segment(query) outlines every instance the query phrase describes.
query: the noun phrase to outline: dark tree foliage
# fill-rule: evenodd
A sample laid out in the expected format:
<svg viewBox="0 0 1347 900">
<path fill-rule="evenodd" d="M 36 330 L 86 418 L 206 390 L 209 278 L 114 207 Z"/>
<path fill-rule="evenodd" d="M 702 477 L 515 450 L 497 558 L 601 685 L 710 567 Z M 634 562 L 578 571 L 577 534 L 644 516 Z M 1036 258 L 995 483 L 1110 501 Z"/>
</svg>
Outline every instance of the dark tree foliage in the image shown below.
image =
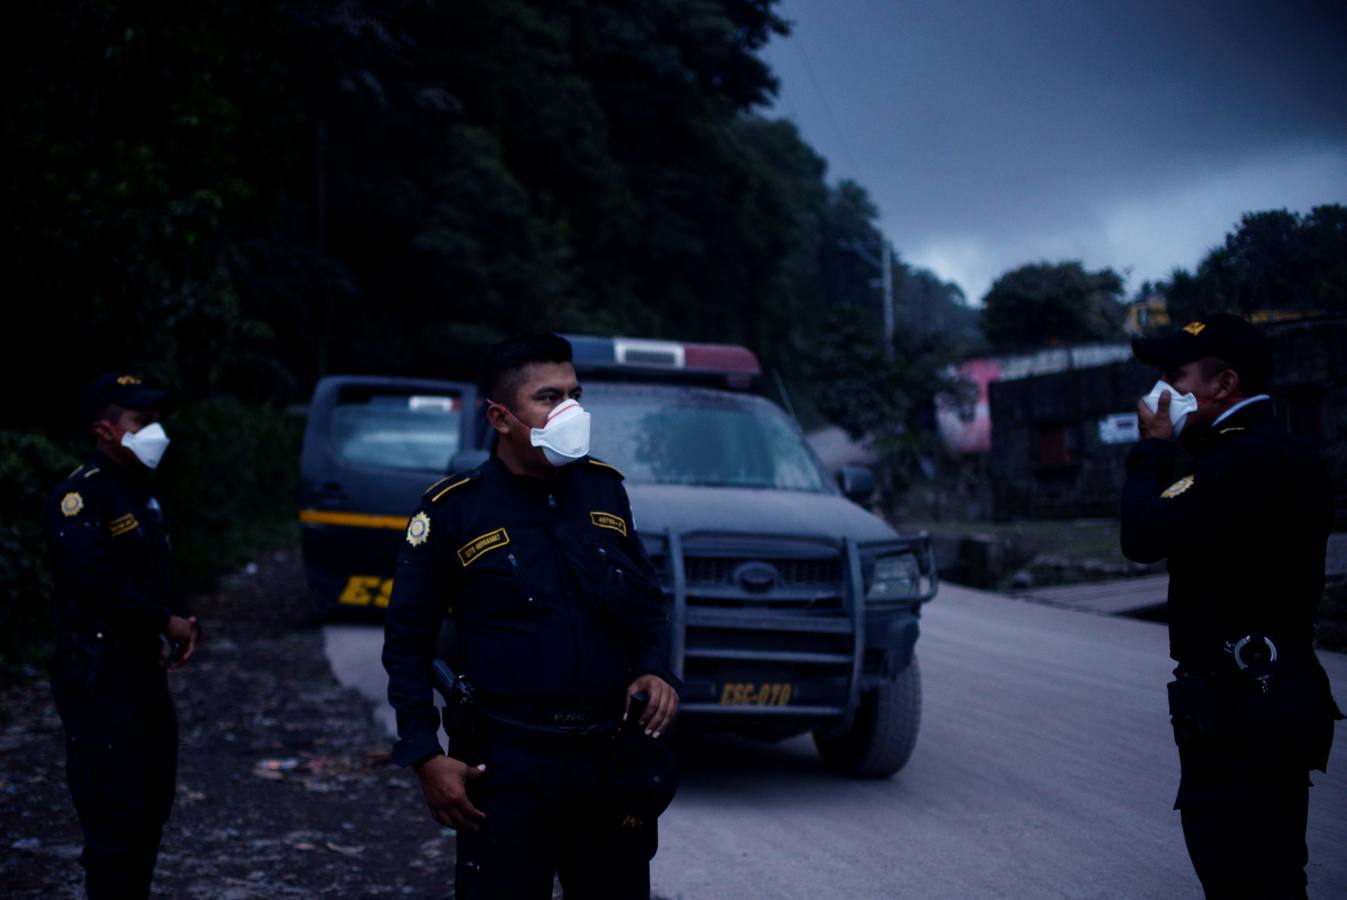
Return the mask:
<svg viewBox="0 0 1347 900">
<path fill-rule="evenodd" d="M 890 353 L 875 339 L 870 312 L 852 304 L 842 304 L 829 311 L 810 361 L 820 382 L 829 387 L 817 397 L 821 413 L 847 431 L 854 440 L 867 440 L 879 455 L 879 479 L 889 501 L 895 499 L 917 476 L 921 459 L 932 455 L 934 436 L 934 395 L 950 388 L 948 368 L 958 356 L 959 347 L 945 335 L 897 328 Z"/>
<path fill-rule="evenodd" d="M 1186 321 L 1211 312 L 1222 311 L 1246 315 L 1282 311 L 1337 313 L 1347 312 L 1347 207 L 1336 204 L 1315 207 L 1308 215 L 1279 210 L 1245 213 L 1237 229 L 1227 235 L 1223 244 L 1210 251 L 1193 274 L 1179 268 L 1156 289 L 1167 297 L 1171 321 Z"/>
<path fill-rule="evenodd" d="M 980 325 L 988 342 L 997 349 L 1025 349 L 1057 344 L 1118 339 L 1125 310 L 1120 302 L 1123 286 L 1122 278 L 1110 268 L 1089 273 L 1078 261 L 1057 263 L 1042 262 L 1023 266 L 1005 273 L 995 281 L 983 300 Z"/>
<path fill-rule="evenodd" d="M 545 329 L 746 343 L 789 385 L 807 419 L 817 420 L 821 400 L 854 431 L 863 405 L 882 435 L 910 435 L 919 430 L 946 333 L 966 335 L 967 310 L 957 289 L 893 259 L 899 327 L 894 363 L 872 368 L 881 318 L 874 268 L 849 247 L 879 248 L 876 208 L 859 184 L 827 184 L 824 163 L 790 123 L 763 116 L 777 83 L 757 51 L 787 28 L 774 0 L 239 0 L 169 3 L 51 0 L 11 9 L 4 133 L 10 160 L 4 185 L 5 235 L 13 259 L 10 347 L 1 357 L 12 403 L 0 432 L 0 494 L 10 498 L 0 589 L 30 623 L 45 577 L 36 508 L 44 489 L 88 447 L 71 420 L 77 391 L 98 372 L 129 369 L 180 390 L 174 454 L 164 482 L 188 539 L 179 548 L 192 582 L 235 563 L 290 526 L 296 420 L 278 406 L 306 398 L 319 376 L 341 372 L 472 378 L 489 343 L 510 332 Z M 12 646 L 27 646 L 28 625 L 15 629 Z"/>
</svg>

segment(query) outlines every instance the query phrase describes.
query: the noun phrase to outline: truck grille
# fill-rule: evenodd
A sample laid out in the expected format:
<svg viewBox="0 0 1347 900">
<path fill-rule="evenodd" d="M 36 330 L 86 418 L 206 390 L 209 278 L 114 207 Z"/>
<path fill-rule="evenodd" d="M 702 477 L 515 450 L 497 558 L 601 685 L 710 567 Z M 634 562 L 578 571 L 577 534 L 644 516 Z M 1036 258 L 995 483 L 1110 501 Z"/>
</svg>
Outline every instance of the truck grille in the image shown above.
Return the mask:
<svg viewBox="0 0 1347 900">
<path fill-rule="evenodd" d="M 821 587 L 840 591 L 842 579 L 842 568 L 840 559 L 778 559 L 763 561 L 773 565 L 779 576 L 779 584 L 790 586 L 800 586 Z M 732 585 L 735 571 L 743 564 L 755 560 L 717 557 L 694 557 L 685 560 L 685 574 L 689 586 Z"/>
<path fill-rule="evenodd" d="M 653 547 L 652 561 L 665 592 L 673 595 L 675 562 L 668 554 L 672 550 L 682 549 L 682 630 L 676 639 L 684 677 L 687 709 L 692 712 L 756 715 L 833 715 L 845 708 L 855 650 L 856 630 L 847 602 L 847 557 L 842 547 L 810 539 L 774 541 L 727 535 L 701 535 L 683 542 Z M 796 693 L 788 706 L 773 710 L 726 705 L 726 684 L 789 684 Z"/>
</svg>

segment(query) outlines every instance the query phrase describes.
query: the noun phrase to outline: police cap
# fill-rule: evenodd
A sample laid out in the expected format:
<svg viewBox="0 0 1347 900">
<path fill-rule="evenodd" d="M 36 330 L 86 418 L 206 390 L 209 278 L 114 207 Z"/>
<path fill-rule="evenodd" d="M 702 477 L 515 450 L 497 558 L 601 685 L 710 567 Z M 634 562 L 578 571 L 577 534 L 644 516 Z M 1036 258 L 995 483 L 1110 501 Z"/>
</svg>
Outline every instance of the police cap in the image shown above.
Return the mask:
<svg viewBox="0 0 1347 900">
<path fill-rule="evenodd" d="M 1240 375 L 1242 384 L 1250 388 L 1264 386 L 1271 372 L 1271 355 L 1267 339 L 1257 328 L 1239 316 L 1222 313 L 1191 322 L 1172 334 L 1154 337 L 1134 338 L 1131 345 L 1137 360 L 1161 369 L 1172 369 L 1203 358 L 1214 357 L 1228 363 Z"/>
<path fill-rule="evenodd" d="M 123 372 L 102 374 L 86 387 L 81 396 L 79 409 L 82 422 L 86 424 L 93 422 L 107 406 L 113 405 L 134 410 L 145 410 L 156 409 L 166 413 L 170 400 L 170 392 L 166 389 L 154 388 L 146 384 L 137 376 Z"/>
</svg>

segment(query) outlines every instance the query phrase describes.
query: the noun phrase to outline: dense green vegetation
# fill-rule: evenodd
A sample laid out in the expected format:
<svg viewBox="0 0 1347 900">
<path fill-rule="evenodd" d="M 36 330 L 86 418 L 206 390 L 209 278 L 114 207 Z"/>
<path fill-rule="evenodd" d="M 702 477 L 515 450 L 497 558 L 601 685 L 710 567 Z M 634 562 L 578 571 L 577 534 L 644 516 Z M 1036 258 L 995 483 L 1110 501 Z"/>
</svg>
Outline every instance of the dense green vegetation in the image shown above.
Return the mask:
<svg viewBox="0 0 1347 900">
<path fill-rule="evenodd" d="M 1005 349 L 1031 349 L 1046 345 L 1115 340 L 1120 336 L 1124 310 L 1120 302 L 1123 290 L 1123 279 L 1110 268 L 1090 273 L 1077 261 L 1052 264 L 1043 262 L 1022 266 L 999 276 L 983 299 L 980 322 L 983 333 L 993 346 Z"/>
<path fill-rule="evenodd" d="M 1273 210 L 1244 214 L 1237 228 L 1226 235 L 1224 242 L 1210 251 L 1192 273 L 1177 268 L 1168 280 L 1158 285 L 1142 285 L 1140 296 L 1155 292 L 1167 297 L 1171 320 L 1181 323 L 1218 310 L 1249 316 L 1281 312 L 1322 315 L 1347 313 L 1347 207 L 1337 204 L 1317 206 L 1307 214 Z"/>
<path fill-rule="evenodd" d="M 322 374 L 353 371 L 472 378 L 485 346 L 510 332 L 549 329 L 747 343 L 788 383 L 803 416 L 816 422 L 834 370 L 816 364 L 851 343 L 874 346 L 881 317 L 874 269 L 853 247 L 879 248 L 876 210 L 859 184 L 827 182 L 824 162 L 789 123 L 764 116 L 777 82 L 755 51 L 788 29 L 771 0 L 457 0 L 451 4 L 421 0 L 234 0 L 224 3 L 144 4 L 56 0 L 15 10 L 10 60 L 18 79 L 1 126 L 13 155 L 5 185 L 7 241 L 21 261 L 11 293 L 26 311 L 17 351 L 3 357 L 7 383 L 41 383 L 14 396 L 0 436 L 0 488 L 5 504 L 3 591 L 7 659 L 26 642 L 47 590 L 37 512 L 42 495 L 87 449 L 70 415 L 80 387 L 100 371 L 128 369 L 177 389 L 183 401 L 164 475 L 185 580 L 194 585 L 271 539 L 293 514 L 296 421 L 280 407 L 303 399 Z M 895 258 L 895 293 L 911 336 L 947 329 L 949 349 L 976 336 L 975 315 L 956 288 Z"/>
</svg>

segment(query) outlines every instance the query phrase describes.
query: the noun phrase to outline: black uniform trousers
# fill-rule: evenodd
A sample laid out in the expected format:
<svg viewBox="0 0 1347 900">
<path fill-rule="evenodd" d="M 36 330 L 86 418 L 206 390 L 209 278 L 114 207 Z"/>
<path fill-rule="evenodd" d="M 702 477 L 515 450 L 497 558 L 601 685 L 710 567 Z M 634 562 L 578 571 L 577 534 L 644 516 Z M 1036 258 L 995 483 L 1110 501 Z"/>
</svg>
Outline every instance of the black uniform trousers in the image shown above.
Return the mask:
<svg viewBox="0 0 1347 900">
<path fill-rule="evenodd" d="M 165 673 L 153 659 L 119 660 L 111 653 L 92 672 L 86 663 L 59 651 L 51 670 L 53 693 L 66 735 L 68 784 L 85 839 L 81 861 L 86 871 L 86 887 L 89 898 L 147 898 L 163 830 L 171 810 L 175 789 L 178 737 L 176 716 Z"/>
<path fill-rule="evenodd" d="M 1285 658 L 1273 675 L 1266 695 L 1243 674 L 1212 675 L 1201 681 L 1209 733 L 1190 734 L 1175 718 L 1182 775 L 1176 800 L 1191 861 L 1208 898 L 1305 898 L 1308 855 L 1306 839 L 1310 768 L 1319 762 L 1313 750 L 1329 746 L 1337 710 L 1321 708 L 1327 678 L 1310 652 L 1283 648 Z"/>
<path fill-rule="evenodd" d="M 1287 772 L 1284 780 L 1257 784 L 1235 783 L 1219 786 L 1210 798 L 1190 802 L 1180 810 L 1187 850 L 1208 899 L 1235 898 L 1253 900 L 1279 900 L 1306 897 L 1308 852 L 1305 840 L 1309 788 L 1305 770 Z"/>
<path fill-rule="evenodd" d="M 656 850 L 655 822 L 636 828 L 627 827 L 602 801 L 606 754 L 601 746 L 588 741 L 568 746 L 538 746 L 526 741 L 491 739 L 479 757 L 486 766 L 485 774 L 469 783 L 469 798 L 487 816 L 478 832 L 457 832 L 456 897 L 460 900 L 546 900 L 551 897 L 555 873 L 568 900 L 648 900 L 650 893 L 649 862 Z"/>
</svg>

